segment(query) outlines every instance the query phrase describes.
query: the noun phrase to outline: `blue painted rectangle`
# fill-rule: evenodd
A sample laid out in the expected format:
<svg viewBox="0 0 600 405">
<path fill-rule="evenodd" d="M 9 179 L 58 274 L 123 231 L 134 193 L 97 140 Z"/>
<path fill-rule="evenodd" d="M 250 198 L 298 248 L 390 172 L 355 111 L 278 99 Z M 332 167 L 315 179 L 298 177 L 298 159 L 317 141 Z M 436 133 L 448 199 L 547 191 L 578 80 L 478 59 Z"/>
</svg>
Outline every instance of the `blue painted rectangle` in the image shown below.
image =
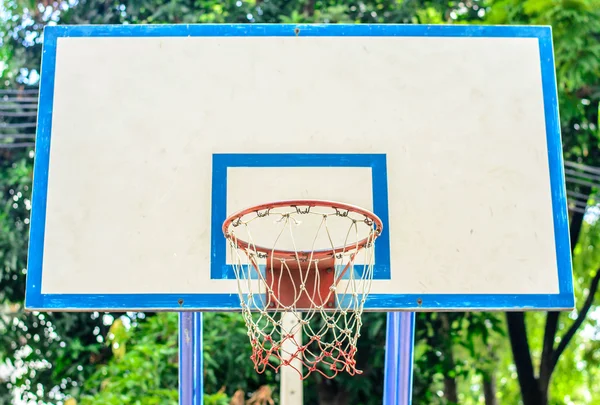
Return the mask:
<svg viewBox="0 0 600 405">
<path fill-rule="evenodd" d="M 390 279 L 390 238 L 388 204 L 388 191 L 386 161 L 386 154 L 282 154 L 274 153 L 272 154 L 213 154 L 212 179 L 212 212 L 211 235 L 211 279 L 235 279 L 235 274 L 232 266 L 225 263 L 227 244 L 222 232 L 222 225 L 227 216 L 226 208 L 227 194 L 227 169 L 232 167 L 261 168 L 268 167 L 273 168 L 282 167 L 362 167 L 371 169 L 373 204 L 373 212 L 386 224 L 376 243 L 374 275 L 374 279 Z"/>
<path fill-rule="evenodd" d="M 513 26 L 429 25 L 288 25 L 284 24 L 264 25 L 255 24 L 221 25 L 176 25 L 48 26 L 44 32 L 36 149 L 34 172 L 26 303 L 27 309 L 72 310 L 239 310 L 239 299 L 235 294 L 42 294 L 41 289 L 46 206 L 50 152 L 57 40 L 62 37 L 115 37 L 254 36 L 258 37 L 277 36 L 332 36 L 467 37 L 504 37 L 537 38 L 539 43 L 551 186 L 559 285 L 559 292 L 555 294 L 510 295 L 506 294 L 374 294 L 368 297 L 366 307 L 372 310 L 432 310 L 505 309 L 509 310 L 546 309 L 566 309 L 574 307 L 572 272 L 565 185 L 551 29 L 547 27 Z M 318 156 L 320 164 L 359 165 L 379 170 L 380 159 L 368 154 L 339 157 Z M 250 164 L 258 155 L 222 155 L 216 157 L 216 170 L 212 175 L 221 180 L 228 164 Z M 210 269 L 212 278 L 231 277 L 230 271 L 217 260 L 222 248 L 215 239 L 212 246 L 213 259 L 217 258 Z M 381 215 L 387 208 L 387 188 L 381 188 L 374 195 L 374 209 L 386 225 L 390 219 Z M 224 217 L 221 206 L 214 206 L 212 229 L 219 229 Z M 375 276 L 382 279 L 390 278 L 389 267 L 385 268 L 385 257 L 375 259 L 380 265 Z M 260 155 L 260 164 L 279 168 L 281 164 L 271 155 Z M 305 158 L 315 165 L 316 155 L 289 155 L 296 165 L 301 165 Z M 226 189 L 216 189 L 212 199 L 226 198 Z M 389 245 L 389 237 L 378 240 L 378 244 Z M 382 179 L 381 173 L 376 176 L 378 181 Z"/>
</svg>

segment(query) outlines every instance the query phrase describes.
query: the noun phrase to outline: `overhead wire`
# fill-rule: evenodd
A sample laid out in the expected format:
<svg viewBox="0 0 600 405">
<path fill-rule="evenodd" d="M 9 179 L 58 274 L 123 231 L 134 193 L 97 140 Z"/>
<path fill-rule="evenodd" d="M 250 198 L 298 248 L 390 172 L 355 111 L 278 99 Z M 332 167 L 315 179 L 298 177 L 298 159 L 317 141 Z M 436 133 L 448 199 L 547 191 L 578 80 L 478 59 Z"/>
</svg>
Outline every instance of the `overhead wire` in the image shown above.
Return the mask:
<svg viewBox="0 0 600 405">
<path fill-rule="evenodd" d="M 0 89 L 0 149 L 34 148 L 34 144 L 36 123 L 38 97 L 39 93 L 38 89 Z"/>
</svg>

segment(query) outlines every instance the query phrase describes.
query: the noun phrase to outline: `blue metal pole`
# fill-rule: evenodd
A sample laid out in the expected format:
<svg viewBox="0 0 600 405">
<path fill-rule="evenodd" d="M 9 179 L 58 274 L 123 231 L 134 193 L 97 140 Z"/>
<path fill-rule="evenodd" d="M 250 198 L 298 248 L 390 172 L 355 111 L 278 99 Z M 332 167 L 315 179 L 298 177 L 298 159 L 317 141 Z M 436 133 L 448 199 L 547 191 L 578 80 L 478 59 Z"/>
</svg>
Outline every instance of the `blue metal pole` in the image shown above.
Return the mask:
<svg viewBox="0 0 600 405">
<path fill-rule="evenodd" d="M 409 312 L 389 312 L 387 316 L 386 354 L 385 363 L 384 399 L 383 405 L 411 405 L 412 401 L 412 388 L 414 344 L 415 313 Z"/>
<path fill-rule="evenodd" d="M 399 340 L 398 336 L 399 332 L 399 322 L 396 321 L 396 313 L 390 311 L 387 315 L 385 355 L 384 378 L 384 398 L 383 405 L 393 405 L 396 403 L 397 395 L 397 374 L 399 366 L 398 363 L 398 345 Z"/>
<path fill-rule="evenodd" d="M 181 312 L 179 315 L 179 405 L 193 405 L 193 395 L 194 391 L 193 376 L 193 313 L 189 312 Z"/>
<path fill-rule="evenodd" d="M 194 363 L 193 388 L 194 393 L 193 398 L 193 405 L 203 405 L 203 347 L 202 349 L 203 341 L 203 331 L 202 320 L 203 316 L 201 312 L 197 312 L 193 314 L 193 350 L 194 354 L 193 359 Z"/>
</svg>

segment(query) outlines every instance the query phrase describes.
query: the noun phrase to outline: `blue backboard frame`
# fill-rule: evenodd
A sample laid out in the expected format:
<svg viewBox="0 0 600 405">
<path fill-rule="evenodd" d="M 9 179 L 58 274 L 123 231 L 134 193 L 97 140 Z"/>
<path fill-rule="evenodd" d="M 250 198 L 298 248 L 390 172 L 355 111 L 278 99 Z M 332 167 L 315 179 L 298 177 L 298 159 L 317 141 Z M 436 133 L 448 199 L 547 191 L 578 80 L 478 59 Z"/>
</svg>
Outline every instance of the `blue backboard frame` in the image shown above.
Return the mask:
<svg viewBox="0 0 600 405">
<path fill-rule="evenodd" d="M 459 37 L 506 37 L 537 38 L 539 42 L 546 128 L 559 285 L 559 292 L 555 294 L 375 294 L 369 296 L 366 306 L 371 310 L 526 310 L 571 309 L 574 304 L 570 239 L 569 241 L 567 205 L 551 29 L 547 27 L 520 26 L 412 25 L 271 25 L 249 24 L 219 25 L 136 25 L 100 26 L 50 26 L 45 29 L 36 143 L 26 300 L 26 309 L 83 311 L 90 310 L 235 310 L 240 307 L 237 294 L 43 294 L 41 288 L 48 172 L 50 153 L 54 81 L 57 41 L 61 37 L 171 37 L 194 36 L 397 36 Z M 210 271 L 213 277 L 228 277 L 228 272 L 215 267 Z M 378 272 L 377 278 L 389 278 L 389 268 Z"/>
</svg>

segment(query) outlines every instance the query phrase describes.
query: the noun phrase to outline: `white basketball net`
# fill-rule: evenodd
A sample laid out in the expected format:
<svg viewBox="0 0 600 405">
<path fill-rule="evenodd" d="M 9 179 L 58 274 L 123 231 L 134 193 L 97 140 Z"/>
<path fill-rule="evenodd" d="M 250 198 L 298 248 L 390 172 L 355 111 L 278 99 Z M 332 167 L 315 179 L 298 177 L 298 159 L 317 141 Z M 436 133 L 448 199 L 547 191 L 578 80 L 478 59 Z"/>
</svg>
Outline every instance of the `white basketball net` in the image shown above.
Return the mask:
<svg viewBox="0 0 600 405">
<path fill-rule="evenodd" d="M 308 206 L 267 206 L 235 217 L 224 231 L 231 248 L 231 261 L 237 282 L 242 311 L 253 351 L 251 358 L 257 372 L 262 373 L 269 367 L 277 371 L 282 366 L 289 366 L 297 370 L 303 379 L 315 371 L 330 379 L 342 371 L 357 375 L 355 356 L 362 323 L 361 316 L 373 280 L 374 243 L 381 230 L 370 217 L 360 212 L 320 204 Z"/>
</svg>

